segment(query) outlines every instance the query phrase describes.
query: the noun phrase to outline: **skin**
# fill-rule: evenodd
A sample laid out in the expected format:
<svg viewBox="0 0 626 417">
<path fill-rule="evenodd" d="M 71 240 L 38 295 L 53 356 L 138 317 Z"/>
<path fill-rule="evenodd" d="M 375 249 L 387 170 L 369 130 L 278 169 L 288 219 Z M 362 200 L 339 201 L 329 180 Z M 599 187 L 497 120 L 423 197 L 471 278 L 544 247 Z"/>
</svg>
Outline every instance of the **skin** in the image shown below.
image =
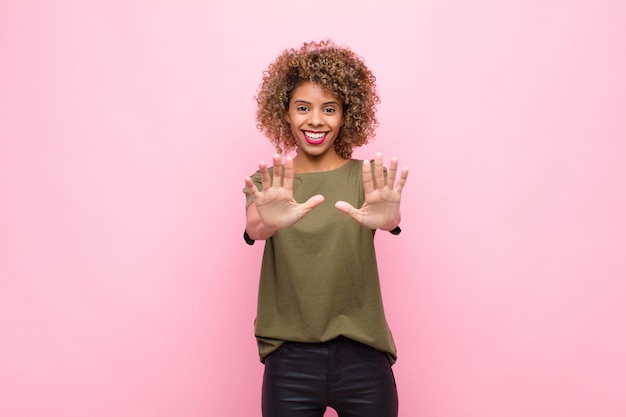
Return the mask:
<svg viewBox="0 0 626 417">
<path fill-rule="evenodd" d="M 293 225 L 324 201 L 324 195 L 315 195 L 303 203 L 298 203 L 293 197 L 293 185 L 295 173 L 306 172 L 319 172 L 333 170 L 349 161 L 337 155 L 333 145 L 344 123 L 342 104 L 334 95 L 309 82 L 305 82 L 295 89 L 285 117 L 298 144 L 296 158 L 287 157 L 283 165 L 280 155 L 274 154 L 272 161 L 274 174 L 271 178 L 267 164 L 261 160 L 259 167 L 262 183 L 262 191 L 257 190 L 250 177 L 245 177 L 245 184 L 255 200 L 247 209 L 246 231 L 253 240 L 263 240 L 272 236 L 276 231 Z M 336 202 L 335 207 L 362 225 L 371 229 L 391 230 L 398 226 L 401 218 L 400 211 L 401 193 L 408 176 L 408 168 L 403 168 L 397 181 L 398 159 L 392 157 L 386 178 L 383 169 L 383 154 L 377 153 L 374 158 L 374 174 L 372 179 L 371 165 L 370 161 L 364 161 L 362 170 L 365 195 L 365 203 L 358 209 L 343 201 Z M 305 136 L 305 132 L 326 133 L 324 139 L 310 143 Z"/>
<path fill-rule="evenodd" d="M 337 138 L 344 123 L 343 106 L 340 100 L 334 95 L 326 91 L 316 84 L 305 82 L 294 89 L 285 118 L 290 125 L 292 134 L 297 144 L 297 153 L 294 159 L 294 168 L 296 172 L 317 172 L 335 169 L 347 163 L 347 159 L 340 157 L 334 149 L 334 143 Z M 306 140 L 306 133 L 325 134 L 323 142 L 313 144 Z"/>
</svg>

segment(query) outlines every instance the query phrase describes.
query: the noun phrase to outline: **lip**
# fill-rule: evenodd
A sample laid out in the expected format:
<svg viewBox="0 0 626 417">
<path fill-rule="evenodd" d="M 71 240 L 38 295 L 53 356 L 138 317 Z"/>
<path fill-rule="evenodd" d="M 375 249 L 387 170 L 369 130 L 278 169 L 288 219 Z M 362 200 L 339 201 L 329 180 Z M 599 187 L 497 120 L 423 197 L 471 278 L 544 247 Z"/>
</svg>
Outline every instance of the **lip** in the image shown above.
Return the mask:
<svg viewBox="0 0 626 417">
<path fill-rule="evenodd" d="M 318 145 L 324 142 L 325 140 L 329 134 L 329 132 L 323 132 L 307 131 L 303 131 L 303 135 L 306 142 L 312 145 Z M 324 134 L 319 138 L 313 138 L 307 135 L 307 133 L 312 134 L 318 135 L 319 134 Z"/>
</svg>

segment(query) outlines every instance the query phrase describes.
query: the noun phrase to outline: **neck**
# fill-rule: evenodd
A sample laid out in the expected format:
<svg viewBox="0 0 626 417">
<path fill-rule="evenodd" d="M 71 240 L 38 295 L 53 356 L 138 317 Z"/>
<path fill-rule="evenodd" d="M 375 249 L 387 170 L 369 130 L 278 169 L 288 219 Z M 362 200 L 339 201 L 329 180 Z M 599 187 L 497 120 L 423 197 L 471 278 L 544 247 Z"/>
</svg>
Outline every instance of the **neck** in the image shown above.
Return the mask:
<svg viewBox="0 0 626 417">
<path fill-rule="evenodd" d="M 335 153 L 331 153 L 323 155 L 317 156 L 302 153 L 298 153 L 294 158 L 294 170 L 296 173 L 317 172 L 331 171 L 344 165 L 348 160 L 341 157 Z"/>
</svg>

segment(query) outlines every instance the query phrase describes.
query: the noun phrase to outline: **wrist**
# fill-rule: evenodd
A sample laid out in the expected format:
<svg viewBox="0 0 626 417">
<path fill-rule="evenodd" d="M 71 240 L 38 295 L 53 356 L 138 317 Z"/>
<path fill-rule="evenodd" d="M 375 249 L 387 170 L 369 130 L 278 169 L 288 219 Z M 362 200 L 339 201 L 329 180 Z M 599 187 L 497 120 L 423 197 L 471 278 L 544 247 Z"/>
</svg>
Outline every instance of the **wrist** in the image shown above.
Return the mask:
<svg viewBox="0 0 626 417">
<path fill-rule="evenodd" d="M 399 225 L 401 220 L 401 217 L 399 213 L 394 221 L 384 225 L 383 227 L 379 227 L 379 229 L 387 231 L 394 231 L 395 229 L 399 229 Z"/>
<path fill-rule="evenodd" d="M 246 230 L 247 235 L 253 240 L 265 240 L 273 236 L 278 229 L 267 226 L 262 223 L 258 223 L 255 227 L 247 227 Z"/>
</svg>

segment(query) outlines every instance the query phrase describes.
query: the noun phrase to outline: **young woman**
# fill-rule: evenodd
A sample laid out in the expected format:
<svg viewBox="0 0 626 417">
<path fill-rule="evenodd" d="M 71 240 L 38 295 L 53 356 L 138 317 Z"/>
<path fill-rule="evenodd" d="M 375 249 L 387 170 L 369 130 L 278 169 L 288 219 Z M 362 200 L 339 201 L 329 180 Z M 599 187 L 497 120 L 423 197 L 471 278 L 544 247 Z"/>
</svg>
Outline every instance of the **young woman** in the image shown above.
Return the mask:
<svg viewBox="0 0 626 417">
<path fill-rule="evenodd" d="M 375 85 L 375 77 L 355 53 L 329 41 L 304 43 L 301 48 L 286 50 L 265 71 L 258 95 L 257 125 L 278 149 L 270 167 L 261 161 L 258 171 L 245 179 L 247 216 L 244 237 L 250 245 L 256 240 L 266 240 L 261 270 L 255 331 L 261 361 L 265 364 L 262 398 L 263 417 L 322 417 L 327 406 L 333 407 L 340 417 L 396 417 L 398 410 L 397 390 L 391 366 L 397 360 L 396 348 L 384 314 L 374 246 L 374 234 L 377 229 L 399 233 L 401 193 L 408 175 L 406 167 L 398 173 L 398 160 L 393 158 L 387 171 L 383 166 L 382 155 L 376 153 L 373 162 L 351 159 L 353 148 L 363 145 L 373 137 L 376 126 L 375 108 L 379 101 Z M 283 162 L 280 153 L 295 151 L 295 157 L 287 156 Z"/>
</svg>

